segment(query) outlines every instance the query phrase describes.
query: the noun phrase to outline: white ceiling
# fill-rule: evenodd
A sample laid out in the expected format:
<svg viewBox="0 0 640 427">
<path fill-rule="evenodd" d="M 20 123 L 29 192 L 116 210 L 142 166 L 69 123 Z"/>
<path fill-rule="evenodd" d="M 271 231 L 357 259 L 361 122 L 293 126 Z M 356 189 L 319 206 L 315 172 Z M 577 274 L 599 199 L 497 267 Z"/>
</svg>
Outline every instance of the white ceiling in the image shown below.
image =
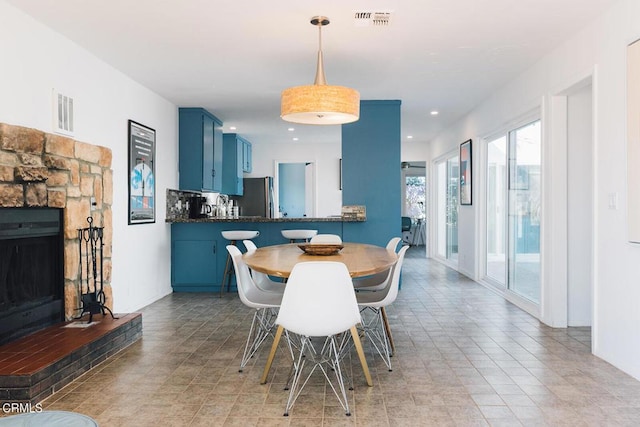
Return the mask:
<svg viewBox="0 0 640 427">
<path fill-rule="evenodd" d="M 227 133 L 230 125 L 254 143 L 290 142 L 295 135 L 300 143 L 340 141 L 340 126 L 294 125 L 295 132 L 286 131 L 292 125 L 279 119 L 279 94 L 285 87 L 312 83 L 315 75 L 319 31 L 308 20 L 316 14 L 330 17 L 331 24 L 323 29 L 323 50 L 326 76 L 329 84 L 349 86 L 359 90 L 363 99 L 402 99 L 402 138 L 412 135 L 415 142 L 428 141 L 444 128 L 457 120 L 506 82 L 516 76 L 569 36 L 584 26 L 616 0 L 383 0 L 375 1 L 305 0 L 6 0 L 46 25 L 66 36 L 142 84 L 179 106 L 203 106 L 221 119 Z M 356 26 L 354 16 L 355 11 L 392 11 L 391 23 L 388 27 Z M 430 116 L 430 110 L 439 110 L 439 116 Z"/>
</svg>

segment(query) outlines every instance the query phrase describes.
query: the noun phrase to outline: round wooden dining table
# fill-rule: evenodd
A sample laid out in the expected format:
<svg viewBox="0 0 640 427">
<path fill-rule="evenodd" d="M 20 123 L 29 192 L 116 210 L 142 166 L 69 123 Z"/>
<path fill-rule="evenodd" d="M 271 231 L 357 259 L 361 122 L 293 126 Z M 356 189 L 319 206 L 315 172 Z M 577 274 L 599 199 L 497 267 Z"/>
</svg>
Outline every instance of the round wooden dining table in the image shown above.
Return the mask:
<svg viewBox="0 0 640 427">
<path fill-rule="evenodd" d="M 296 243 L 261 247 L 251 253 L 247 253 L 242 256 L 245 263 L 252 269 L 276 277 L 288 278 L 295 264 L 302 262 L 315 261 L 331 261 L 344 263 L 352 277 L 360 277 L 375 274 L 389 269 L 398 260 L 395 252 L 386 248 L 368 244 L 356 243 L 343 243 L 343 248 L 335 255 L 311 255 L 304 253 Z M 357 329 L 355 325 L 350 330 L 366 381 L 369 386 L 373 385 L 368 366 Z M 283 332 L 283 326 L 278 326 L 261 380 L 261 384 L 265 384 L 280 340 Z"/>
<path fill-rule="evenodd" d="M 343 243 L 340 252 L 334 255 L 310 255 L 303 252 L 296 243 L 262 247 L 251 253 L 243 254 L 243 260 L 252 269 L 272 276 L 285 278 L 289 277 L 294 265 L 300 262 L 315 261 L 331 261 L 344 263 L 352 277 L 358 277 L 367 276 L 387 270 L 396 262 L 397 256 L 394 251 L 381 247 L 369 244 L 357 243 Z"/>
</svg>

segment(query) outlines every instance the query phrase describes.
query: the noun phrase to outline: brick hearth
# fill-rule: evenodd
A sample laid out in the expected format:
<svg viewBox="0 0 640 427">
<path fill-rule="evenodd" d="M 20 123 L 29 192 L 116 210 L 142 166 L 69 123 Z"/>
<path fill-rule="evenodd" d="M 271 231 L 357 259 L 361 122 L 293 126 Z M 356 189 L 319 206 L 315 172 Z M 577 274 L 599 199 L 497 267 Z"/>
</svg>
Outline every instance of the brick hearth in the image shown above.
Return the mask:
<svg viewBox="0 0 640 427">
<path fill-rule="evenodd" d="M 67 326 L 78 326 L 78 321 L 55 325 L 0 347 L 0 405 L 4 402 L 28 402 L 35 404 L 47 397 L 106 359 L 139 339 L 142 334 L 142 315 L 137 313 L 122 316 L 118 319 L 113 319 L 109 316 L 99 317 L 97 322 L 81 328 Z M 87 322 L 86 317 L 80 324 L 84 326 Z"/>
</svg>

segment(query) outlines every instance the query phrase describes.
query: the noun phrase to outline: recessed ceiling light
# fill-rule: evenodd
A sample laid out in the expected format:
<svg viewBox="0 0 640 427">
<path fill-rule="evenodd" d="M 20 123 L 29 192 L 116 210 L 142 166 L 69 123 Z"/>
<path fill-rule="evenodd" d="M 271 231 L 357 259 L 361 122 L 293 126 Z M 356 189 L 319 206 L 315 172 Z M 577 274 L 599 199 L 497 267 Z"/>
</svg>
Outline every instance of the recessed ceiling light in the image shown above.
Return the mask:
<svg viewBox="0 0 640 427">
<path fill-rule="evenodd" d="M 293 141 L 297 141 L 300 139 L 296 137 L 295 137 L 291 139 L 293 139 Z"/>
<path fill-rule="evenodd" d="M 429 113 L 433 116 L 440 114 L 439 113 L 439 112 L 435 110 L 434 110 Z"/>
<path fill-rule="evenodd" d="M 412 135 L 408 135 L 407 138 L 408 139 L 413 139 L 413 136 Z"/>
<path fill-rule="evenodd" d="M 291 127 L 287 129 L 289 130 L 288 131 L 292 132 L 292 131 L 296 130 L 292 127 Z"/>
<path fill-rule="evenodd" d="M 236 130 L 237 128 L 234 126 L 232 126 L 228 129 L 232 130 Z"/>
</svg>

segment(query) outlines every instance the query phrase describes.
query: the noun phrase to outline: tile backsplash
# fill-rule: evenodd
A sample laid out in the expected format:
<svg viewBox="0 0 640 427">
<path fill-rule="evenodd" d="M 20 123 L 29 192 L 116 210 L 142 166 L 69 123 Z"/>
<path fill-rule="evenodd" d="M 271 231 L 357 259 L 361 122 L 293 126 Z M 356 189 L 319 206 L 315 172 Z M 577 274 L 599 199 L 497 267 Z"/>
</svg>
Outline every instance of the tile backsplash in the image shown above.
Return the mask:
<svg viewBox="0 0 640 427">
<path fill-rule="evenodd" d="M 192 197 L 202 193 L 191 191 L 185 191 L 170 189 L 166 189 L 166 220 L 181 219 L 189 219 L 189 204 Z"/>
</svg>

